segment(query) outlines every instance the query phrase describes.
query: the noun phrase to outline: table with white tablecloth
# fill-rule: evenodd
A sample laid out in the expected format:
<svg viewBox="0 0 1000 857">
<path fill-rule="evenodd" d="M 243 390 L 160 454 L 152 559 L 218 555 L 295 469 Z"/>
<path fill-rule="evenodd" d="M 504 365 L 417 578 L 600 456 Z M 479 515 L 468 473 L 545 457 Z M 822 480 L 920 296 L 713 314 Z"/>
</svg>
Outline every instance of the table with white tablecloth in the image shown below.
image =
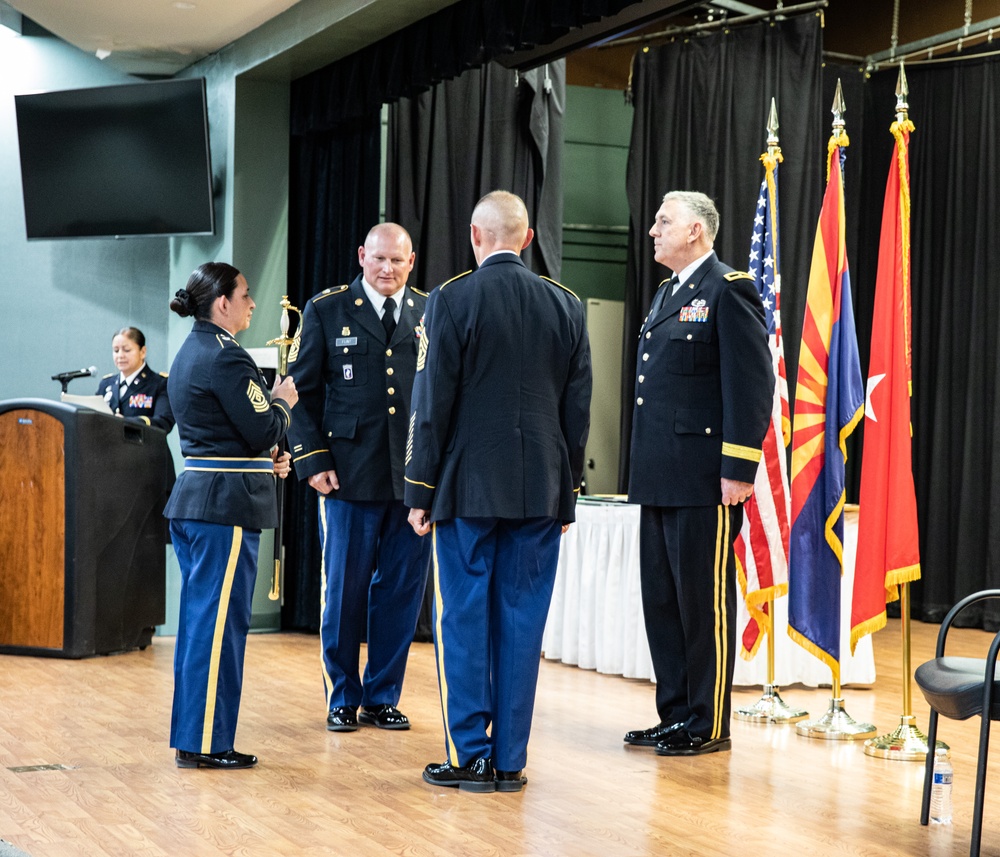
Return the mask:
<svg viewBox="0 0 1000 857">
<path fill-rule="evenodd" d="M 651 679 L 653 673 L 642 613 L 639 571 L 639 506 L 618 502 L 599 502 L 583 499 L 577 504 L 577 520 L 562 537 L 556 581 L 543 639 L 543 657 L 605 673 L 631 678 Z M 857 528 L 857 511 L 845 512 L 842 606 L 841 684 L 872 684 L 876 680 L 871 636 L 859 640 L 854 656 L 850 655 L 850 616 Z M 811 687 L 830 685 L 832 677 L 828 667 L 791 640 L 787 633 L 787 596 L 775 600 L 775 684 L 782 686 L 798 683 Z M 766 638 L 752 662 L 736 657 L 734 684 L 738 686 L 764 685 L 767 678 Z"/>
</svg>

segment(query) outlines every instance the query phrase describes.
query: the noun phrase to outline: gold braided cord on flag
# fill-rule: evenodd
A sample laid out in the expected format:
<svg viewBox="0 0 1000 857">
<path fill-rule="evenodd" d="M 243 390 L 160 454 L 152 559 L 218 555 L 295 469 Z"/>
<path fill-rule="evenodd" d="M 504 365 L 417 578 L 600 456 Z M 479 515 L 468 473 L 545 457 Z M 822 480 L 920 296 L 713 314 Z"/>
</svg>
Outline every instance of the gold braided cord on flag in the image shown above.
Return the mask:
<svg viewBox="0 0 1000 857">
<path fill-rule="evenodd" d="M 910 211 L 911 205 L 908 175 L 908 134 L 915 130 L 915 126 L 908 118 L 900 122 L 893 122 L 889 128 L 896 142 L 897 162 L 899 174 L 899 207 L 901 242 L 901 263 L 903 290 L 903 326 L 905 353 L 905 363 L 907 368 L 909 392 L 912 397 L 912 381 L 909 375 L 912 365 L 911 336 L 910 260 Z"/>
<path fill-rule="evenodd" d="M 788 581 L 762 589 L 754 590 L 748 593 L 749 582 L 744 566 L 737 553 L 734 557 L 736 562 L 737 576 L 741 595 L 748 613 L 761 629 L 769 628 L 768 614 L 764 609 L 771 598 L 777 599 L 787 594 L 788 590 Z M 739 645 L 739 653 L 742 660 L 751 661 L 756 656 L 761 644 L 766 637 L 766 633 L 759 633 L 756 638 L 751 649 L 747 650 Z"/>
<path fill-rule="evenodd" d="M 846 131 L 841 131 L 839 136 L 831 136 L 828 141 L 828 147 L 827 170 L 826 179 L 829 183 L 830 175 L 831 156 L 836 148 L 845 148 L 849 146 L 850 142 Z"/>
</svg>

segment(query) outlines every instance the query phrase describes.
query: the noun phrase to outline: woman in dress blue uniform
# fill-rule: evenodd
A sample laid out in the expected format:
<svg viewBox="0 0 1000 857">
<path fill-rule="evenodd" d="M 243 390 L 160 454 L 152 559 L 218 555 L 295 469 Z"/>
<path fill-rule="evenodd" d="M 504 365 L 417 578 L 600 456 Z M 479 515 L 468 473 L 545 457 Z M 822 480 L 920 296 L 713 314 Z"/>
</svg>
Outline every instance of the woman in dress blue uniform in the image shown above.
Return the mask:
<svg viewBox="0 0 1000 857">
<path fill-rule="evenodd" d="M 269 397 L 264 378 L 249 354 L 236 342 L 235 334 L 248 328 L 255 305 L 240 271 L 225 263 L 206 263 L 197 269 L 169 305 L 178 315 L 195 317 L 193 328 L 173 361 L 168 386 L 185 463 L 165 510 L 182 576 L 174 671 L 175 676 L 171 736 L 178 767 L 246 768 L 257 764 L 256 756 L 235 752 L 234 741 L 241 695 L 244 654 L 249 627 L 261 529 L 276 527 L 278 519 L 273 473 L 283 478 L 290 472 L 290 455 L 275 459 L 272 451 L 287 431 L 298 396 L 292 378 L 278 379 Z"/>
<path fill-rule="evenodd" d="M 125 327 L 115 333 L 112 341 L 114 362 L 119 371 L 103 377 L 96 394 L 102 396 L 113 413 L 138 420 L 169 433 L 175 423 L 170 406 L 166 377 L 153 371 L 146 363 L 146 346 L 144 333 L 136 327 Z"/>
</svg>

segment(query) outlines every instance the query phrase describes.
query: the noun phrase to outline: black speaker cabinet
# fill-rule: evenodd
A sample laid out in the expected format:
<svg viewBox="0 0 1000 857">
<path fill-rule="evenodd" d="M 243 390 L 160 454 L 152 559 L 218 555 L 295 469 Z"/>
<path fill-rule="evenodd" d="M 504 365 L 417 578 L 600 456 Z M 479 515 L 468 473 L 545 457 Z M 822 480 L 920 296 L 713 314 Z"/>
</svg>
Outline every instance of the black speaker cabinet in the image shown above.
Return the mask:
<svg viewBox="0 0 1000 857">
<path fill-rule="evenodd" d="M 174 476 L 165 432 L 75 405 L 39 399 L 0 401 L 0 653 L 77 658 L 144 648 L 150 643 L 155 626 L 165 621 L 165 557 L 166 523 L 161 514 Z"/>
</svg>

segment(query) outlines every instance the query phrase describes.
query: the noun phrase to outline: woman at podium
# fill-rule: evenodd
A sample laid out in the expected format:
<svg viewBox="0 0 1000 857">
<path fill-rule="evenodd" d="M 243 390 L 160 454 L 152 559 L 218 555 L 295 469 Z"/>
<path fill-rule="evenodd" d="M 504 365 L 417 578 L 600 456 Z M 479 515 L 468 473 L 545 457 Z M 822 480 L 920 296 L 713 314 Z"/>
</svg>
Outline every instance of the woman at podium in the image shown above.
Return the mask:
<svg viewBox="0 0 1000 857">
<path fill-rule="evenodd" d="M 278 520 L 274 475 L 287 476 L 291 459 L 287 452 L 275 461 L 270 452 L 287 431 L 298 395 L 292 378 L 279 379 L 270 394 L 259 368 L 234 337 L 249 326 L 254 306 L 245 277 L 236 269 L 222 262 L 200 265 L 169 305 L 181 317 L 194 316 L 193 329 L 178 352 L 171 369 L 168 385 L 185 464 L 165 508 L 182 578 L 174 667 L 174 691 L 170 741 L 178 767 L 236 769 L 255 766 L 258 757 L 234 750 L 247 633 L 249 629 L 261 529 L 276 527 Z"/>
<path fill-rule="evenodd" d="M 170 405 L 167 387 L 167 377 L 153 371 L 146 363 L 146 347 L 144 334 L 137 327 L 125 327 L 114 334 L 112 342 L 112 356 L 118 371 L 103 377 L 97 391 L 114 414 L 137 420 L 167 432 L 171 430 L 175 422 Z"/>
</svg>

